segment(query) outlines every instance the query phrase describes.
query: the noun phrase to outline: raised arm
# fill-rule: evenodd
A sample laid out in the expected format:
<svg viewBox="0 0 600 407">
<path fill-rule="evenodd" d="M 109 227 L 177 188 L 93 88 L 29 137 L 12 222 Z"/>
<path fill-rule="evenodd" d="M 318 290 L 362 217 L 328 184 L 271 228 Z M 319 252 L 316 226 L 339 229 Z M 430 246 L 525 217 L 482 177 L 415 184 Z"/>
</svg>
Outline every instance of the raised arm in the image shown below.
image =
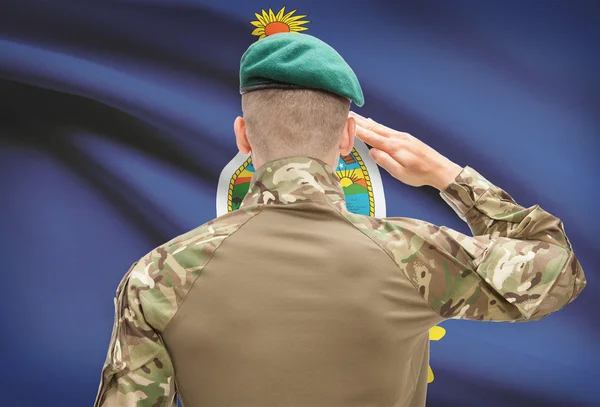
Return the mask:
<svg viewBox="0 0 600 407">
<path fill-rule="evenodd" d="M 467 262 L 468 270 L 456 273 L 475 272 L 474 278 L 462 277 L 465 288 L 461 298 L 453 298 L 455 311 L 449 311 L 454 307 L 446 306 L 448 318 L 462 318 L 517 321 L 539 319 L 562 308 L 576 298 L 586 285 L 584 273 L 565 233 L 562 221 L 537 205 L 525 208 L 516 203 L 508 193 L 491 183 L 471 167 L 466 166 L 439 194 L 469 226 L 474 237 L 467 236 L 445 227 L 440 227 L 437 243 L 450 252 L 452 243 L 457 242 L 462 246 L 473 244 L 472 263 Z M 474 308 L 478 308 L 486 313 L 471 314 L 465 306 L 471 299 Z M 467 294 L 480 291 L 488 306 L 483 304 L 483 299 L 476 300 Z M 438 275 L 431 284 L 441 284 L 442 275 Z M 455 291 L 455 297 L 460 292 L 460 288 Z M 463 304 L 456 306 L 463 299 Z"/>
<path fill-rule="evenodd" d="M 433 309 L 443 318 L 504 321 L 520 321 L 538 319 L 560 309 L 577 297 L 586 285 L 584 273 L 567 238 L 561 220 L 536 205 L 526 208 L 518 205 L 510 195 L 490 182 L 471 167 L 460 167 L 407 133 L 401 133 L 354 114 L 357 124 L 357 136 L 380 151 L 371 154 L 376 161 L 396 178 L 411 186 L 431 185 L 439 189 L 442 197 L 469 226 L 475 236 L 468 236 L 455 230 L 420 220 L 407 218 L 385 218 L 375 228 L 373 235 L 395 260 L 404 273 Z"/>
</svg>

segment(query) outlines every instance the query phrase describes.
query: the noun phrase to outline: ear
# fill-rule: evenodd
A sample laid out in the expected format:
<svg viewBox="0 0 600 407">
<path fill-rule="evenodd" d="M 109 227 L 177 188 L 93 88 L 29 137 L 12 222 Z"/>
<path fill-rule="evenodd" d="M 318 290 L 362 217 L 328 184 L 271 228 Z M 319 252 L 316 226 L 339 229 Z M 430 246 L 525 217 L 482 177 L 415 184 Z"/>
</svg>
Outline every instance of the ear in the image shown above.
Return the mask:
<svg viewBox="0 0 600 407">
<path fill-rule="evenodd" d="M 251 148 L 247 137 L 245 121 L 242 117 L 238 116 L 234 122 L 234 131 L 236 139 L 236 144 L 239 150 L 243 154 L 248 154 L 251 150 Z"/>
<path fill-rule="evenodd" d="M 348 117 L 344 128 L 343 135 L 340 141 L 339 147 L 340 155 L 343 156 L 349 155 L 352 150 L 354 146 L 354 139 L 356 135 L 356 123 L 353 117 Z"/>
</svg>

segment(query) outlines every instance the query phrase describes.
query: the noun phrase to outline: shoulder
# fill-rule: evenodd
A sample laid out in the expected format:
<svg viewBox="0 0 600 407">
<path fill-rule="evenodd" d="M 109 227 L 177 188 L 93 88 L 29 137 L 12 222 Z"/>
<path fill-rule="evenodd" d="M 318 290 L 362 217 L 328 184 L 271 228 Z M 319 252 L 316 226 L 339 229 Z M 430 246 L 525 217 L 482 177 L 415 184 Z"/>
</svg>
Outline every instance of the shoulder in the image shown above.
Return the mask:
<svg viewBox="0 0 600 407">
<path fill-rule="evenodd" d="M 348 221 L 370 238 L 382 244 L 387 248 L 390 243 L 393 247 L 394 242 L 404 241 L 408 238 L 418 235 L 426 236 L 436 232 L 436 226 L 428 222 L 413 218 L 393 217 L 380 218 L 352 213 L 347 211 L 344 215 Z"/>
<path fill-rule="evenodd" d="M 347 213 L 346 218 L 365 234 L 380 243 L 383 248 L 389 251 L 396 252 L 413 253 L 425 245 L 429 249 L 443 249 L 450 252 L 456 252 L 456 245 L 461 245 L 470 252 L 482 251 L 482 245 L 477 241 L 473 241 L 472 237 L 450 228 L 419 219 L 402 217 L 394 217 L 378 218 L 351 213 Z M 405 242 L 405 245 L 399 245 L 398 242 Z"/>
<path fill-rule="evenodd" d="M 417 219 L 405 218 L 379 218 L 345 211 L 343 214 L 346 219 L 350 223 L 376 244 L 394 260 L 398 265 L 408 254 L 408 245 L 406 244 L 414 235 L 414 230 L 423 226 Z"/>
<path fill-rule="evenodd" d="M 225 239 L 233 234 L 249 220 L 260 212 L 260 206 L 250 206 L 225 214 L 179 236 L 157 247 L 136 262 L 126 276 L 131 291 L 135 291 L 141 304 L 147 308 L 146 317 L 156 329 L 163 330 L 177 310 L 183 299 L 214 253 Z"/>
<path fill-rule="evenodd" d="M 167 253 L 177 259 L 184 259 L 186 254 L 180 254 L 187 250 L 206 252 L 210 251 L 216 247 L 226 238 L 235 232 L 245 223 L 250 219 L 260 213 L 261 207 L 257 205 L 238 209 L 211 220 L 196 228 L 176 237 L 153 250 L 163 258 Z"/>
<path fill-rule="evenodd" d="M 345 217 L 357 228 L 377 244 L 403 269 L 410 263 L 415 264 L 430 264 L 432 259 L 438 258 L 442 255 L 447 257 L 449 261 L 464 263 L 469 261 L 469 255 L 475 256 L 479 255 L 485 250 L 487 238 L 475 239 L 460 232 L 445 226 L 439 226 L 427 221 L 413 218 L 397 217 L 378 218 L 346 212 Z"/>
</svg>

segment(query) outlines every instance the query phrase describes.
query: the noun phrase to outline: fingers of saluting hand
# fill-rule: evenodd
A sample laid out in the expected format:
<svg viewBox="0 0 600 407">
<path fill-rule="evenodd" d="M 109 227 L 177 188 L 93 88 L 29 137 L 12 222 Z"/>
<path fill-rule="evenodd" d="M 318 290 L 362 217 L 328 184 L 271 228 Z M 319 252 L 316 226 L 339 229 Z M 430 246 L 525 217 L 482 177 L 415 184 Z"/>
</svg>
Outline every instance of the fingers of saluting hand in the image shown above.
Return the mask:
<svg viewBox="0 0 600 407">
<path fill-rule="evenodd" d="M 350 117 L 354 118 L 358 126 L 362 127 L 368 130 L 375 131 L 382 136 L 387 137 L 393 136 L 396 131 L 381 124 L 376 122 L 370 118 L 366 118 L 361 115 L 354 112 L 350 111 Z"/>
<path fill-rule="evenodd" d="M 350 116 L 354 118 L 356 122 L 356 136 L 363 141 L 372 146 L 384 151 L 389 151 L 393 146 L 393 139 L 389 131 L 385 131 L 385 127 L 369 118 L 369 120 L 353 112 L 352 111 Z"/>
<path fill-rule="evenodd" d="M 370 130 L 362 126 L 357 124 L 356 129 L 356 136 L 361 140 L 370 145 L 383 151 L 389 151 L 393 148 L 394 141 L 393 139 L 381 135 L 374 130 L 378 129 Z M 376 126 L 378 124 L 374 123 L 370 127 Z"/>
<path fill-rule="evenodd" d="M 350 111 L 349 116 L 354 118 L 358 126 L 364 129 L 373 131 L 381 136 L 386 137 L 390 137 L 400 139 L 409 139 L 414 137 L 409 134 L 404 132 L 398 131 L 388 127 L 376 122 L 370 118 L 366 118 L 356 112 Z"/>
</svg>

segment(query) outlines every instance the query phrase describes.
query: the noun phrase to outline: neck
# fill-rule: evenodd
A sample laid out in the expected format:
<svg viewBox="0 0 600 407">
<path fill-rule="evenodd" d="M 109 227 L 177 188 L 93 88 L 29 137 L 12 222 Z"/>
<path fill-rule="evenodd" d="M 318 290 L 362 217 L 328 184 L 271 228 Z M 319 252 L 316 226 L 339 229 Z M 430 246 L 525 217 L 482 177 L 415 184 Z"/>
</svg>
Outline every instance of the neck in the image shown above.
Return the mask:
<svg viewBox="0 0 600 407">
<path fill-rule="evenodd" d="M 346 210 L 344 193 L 338 176 L 333 168 L 321 160 L 313 157 L 305 156 L 292 156 L 268 161 L 255 170 L 250 182 L 249 190 L 241 203 L 240 208 L 258 204 L 284 204 L 297 203 L 302 201 L 323 202 L 334 206 L 341 211 Z"/>
<path fill-rule="evenodd" d="M 288 158 L 299 157 L 310 157 L 318 160 L 328 165 L 329 167 L 334 168 L 337 166 L 340 154 L 336 151 L 337 152 L 332 152 L 324 156 L 320 155 L 312 155 L 298 154 L 290 153 L 290 154 L 273 157 L 269 157 L 265 159 L 251 151 L 252 162 L 255 169 L 257 170 L 265 164 L 271 162 Z"/>
</svg>

